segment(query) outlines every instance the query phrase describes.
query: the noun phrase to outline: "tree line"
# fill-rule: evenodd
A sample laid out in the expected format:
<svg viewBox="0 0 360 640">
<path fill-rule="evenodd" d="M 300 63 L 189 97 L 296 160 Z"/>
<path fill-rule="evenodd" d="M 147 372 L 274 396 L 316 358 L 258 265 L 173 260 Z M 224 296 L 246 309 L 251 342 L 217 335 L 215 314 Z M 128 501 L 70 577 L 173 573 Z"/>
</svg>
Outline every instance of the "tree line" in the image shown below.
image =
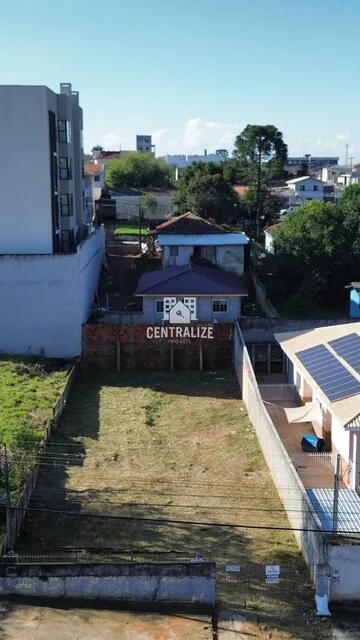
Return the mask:
<svg viewBox="0 0 360 640">
<path fill-rule="evenodd" d="M 217 223 L 240 224 L 252 235 L 259 237 L 262 228 L 271 222 L 280 205 L 269 189 L 270 181 L 284 176 L 284 167 L 287 157 L 287 147 L 279 130 L 272 125 L 248 125 L 235 139 L 235 148 L 231 159 L 224 157 L 223 163 L 195 163 L 180 171 L 180 176 L 174 200 L 178 207 L 179 214 L 191 210 L 203 217 L 215 219 Z M 118 160 L 114 160 L 108 165 L 106 173 L 106 183 L 111 189 L 126 188 L 168 188 L 172 182 L 172 169 L 161 159 L 156 159 L 149 153 L 131 153 Z M 248 187 L 245 196 L 241 199 L 232 187 L 236 184 L 241 184 Z"/>
</svg>

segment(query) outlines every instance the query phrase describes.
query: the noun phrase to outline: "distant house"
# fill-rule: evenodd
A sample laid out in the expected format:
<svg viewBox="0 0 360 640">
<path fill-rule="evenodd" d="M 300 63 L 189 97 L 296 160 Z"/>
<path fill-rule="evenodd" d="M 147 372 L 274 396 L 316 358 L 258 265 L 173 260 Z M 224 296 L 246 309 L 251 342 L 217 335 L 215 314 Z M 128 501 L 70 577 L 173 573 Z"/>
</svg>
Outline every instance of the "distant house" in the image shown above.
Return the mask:
<svg viewBox="0 0 360 640">
<path fill-rule="evenodd" d="M 195 261 L 202 261 L 206 263 L 215 265 L 225 271 L 235 273 L 240 276 L 244 274 L 245 254 L 245 249 L 249 242 L 248 237 L 243 233 L 226 231 L 221 226 L 200 217 L 191 212 L 189 212 L 156 226 L 155 233 L 162 251 L 162 264 L 163 268 L 188 265 Z"/>
<path fill-rule="evenodd" d="M 231 322 L 241 316 L 241 302 L 243 297 L 247 296 L 247 292 L 241 278 L 234 274 L 225 272 L 219 269 L 200 266 L 192 264 L 185 264 L 143 274 L 140 279 L 135 295 L 143 299 L 143 310 L 141 322 L 145 324 L 168 322 L 172 323 L 209 322 Z"/>
<path fill-rule="evenodd" d="M 349 308 L 350 318 L 360 318 L 360 282 L 352 282 L 347 287 L 350 291 Z"/>
<path fill-rule="evenodd" d="M 324 183 L 320 180 L 316 179 L 309 176 L 304 176 L 302 177 L 296 178 L 286 181 L 288 189 L 292 192 L 299 203 L 309 200 L 323 200 L 324 196 Z"/>
<path fill-rule="evenodd" d="M 85 205 L 88 221 L 92 220 L 95 208 L 95 202 L 100 199 L 102 190 L 105 186 L 104 168 L 102 165 L 98 165 L 94 163 L 89 163 L 84 165 L 84 177 Z"/>
<path fill-rule="evenodd" d="M 264 228 L 265 244 L 265 251 L 269 253 L 273 253 L 274 251 L 274 234 L 279 227 L 281 223 L 280 221 L 275 223 Z"/>
<path fill-rule="evenodd" d="M 341 325 L 322 327 L 313 330 L 294 333 L 290 332 L 274 335 L 286 356 L 288 381 L 296 385 L 297 391 L 309 410 L 313 409 L 312 425 L 317 436 L 324 439 L 327 450 L 341 455 L 342 476 L 347 485 L 352 489 L 357 489 L 360 484 L 360 323 L 350 323 Z"/>
</svg>

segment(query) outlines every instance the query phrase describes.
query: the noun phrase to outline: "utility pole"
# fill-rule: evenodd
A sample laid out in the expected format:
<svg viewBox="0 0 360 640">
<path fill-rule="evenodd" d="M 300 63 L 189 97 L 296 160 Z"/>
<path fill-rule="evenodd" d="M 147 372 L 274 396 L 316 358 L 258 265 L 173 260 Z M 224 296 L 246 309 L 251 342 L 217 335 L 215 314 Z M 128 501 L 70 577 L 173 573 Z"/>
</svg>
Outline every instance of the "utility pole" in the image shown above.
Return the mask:
<svg viewBox="0 0 360 640">
<path fill-rule="evenodd" d="M 340 454 L 337 454 L 336 461 L 336 466 L 334 478 L 334 488 L 333 511 L 333 533 L 336 534 L 338 527 L 338 510 L 339 492 L 340 470 Z"/>
<path fill-rule="evenodd" d="M 140 201 L 138 203 L 138 213 L 139 211 L 138 217 L 139 237 L 139 248 L 141 254 L 142 248 L 142 214 L 143 216 L 142 207 Z"/>
</svg>

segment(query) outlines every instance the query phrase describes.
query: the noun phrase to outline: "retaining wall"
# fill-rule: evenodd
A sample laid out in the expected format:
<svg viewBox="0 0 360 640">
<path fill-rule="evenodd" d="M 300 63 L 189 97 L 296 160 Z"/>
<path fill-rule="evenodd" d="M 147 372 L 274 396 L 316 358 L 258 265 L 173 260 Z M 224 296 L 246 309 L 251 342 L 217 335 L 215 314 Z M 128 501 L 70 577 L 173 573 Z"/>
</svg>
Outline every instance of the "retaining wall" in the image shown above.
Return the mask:
<svg viewBox="0 0 360 640">
<path fill-rule="evenodd" d="M 170 603 L 188 605 L 201 605 L 211 607 L 215 605 L 215 565 L 211 563 L 192 564 L 188 563 L 172 564 L 84 564 L 46 565 L 0 565 L 0 596 L 14 595 L 35 597 L 115 600 L 127 602 Z"/>
</svg>

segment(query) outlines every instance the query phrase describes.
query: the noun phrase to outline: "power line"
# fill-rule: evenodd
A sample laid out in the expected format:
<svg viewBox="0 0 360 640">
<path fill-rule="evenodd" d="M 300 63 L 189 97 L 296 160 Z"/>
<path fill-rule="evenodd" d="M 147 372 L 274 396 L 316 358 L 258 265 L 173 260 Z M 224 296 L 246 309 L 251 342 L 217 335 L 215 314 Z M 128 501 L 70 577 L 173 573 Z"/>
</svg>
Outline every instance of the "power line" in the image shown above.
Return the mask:
<svg viewBox="0 0 360 640">
<path fill-rule="evenodd" d="M 310 532 L 332 534 L 333 530 L 322 530 L 310 528 L 298 527 L 283 527 L 267 525 L 259 525 L 223 523 L 204 521 L 197 521 L 150 518 L 142 517 L 110 515 L 77 512 L 55 509 L 50 509 L 31 507 L 27 507 L 28 511 L 40 512 L 84 518 L 88 518 L 108 520 L 130 521 L 141 522 L 148 522 L 171 525 L 178 525 L 178 524 L 203 527 L 204 526 L 221 528 L 225 528 L 265 530 Z M 358 540 L 358 538 L 354 532 L 348 531 L 343 531 L 340 533 Z M 23 507 L 11 507 L 12 510 L 24 511 Z M 0 509 L 7 510 L 6 506 L 0 505 Z"/>
<path fill-rule="evenodd" d="M 144 503 L 136 502 L 127 502 L 117 503 L 109 501 L 99 500 L 90 497 L 85 499 L 86 503 L 91 502 L 96 505 L 105 505 L 113 508 L 136 507 L 155 507 L 173 509 L 181 508 L 185 509 L 212 510 L 223 510 L 236 511 L 240 513 L 244 511 L 249 512 L 277 513 L 285 516 L 288 512 L 292 513 L 307 514 L 308 510 L 298 509 L 287 509 L 283 508 L 275 509 L 271 509 L 255 507 L 229 506 L 219 505 L 212 505 L 166 504 L 153 503 L 149 502 Z M 342 515 L 358 515 L 359 511 L 341 511 Z M 82 506 L 81 500 L 71 500 L 71 504 L 78 504 Z M 41 499 L 32 498 L 32 502 L 42 502 Z"/>
</svg>

